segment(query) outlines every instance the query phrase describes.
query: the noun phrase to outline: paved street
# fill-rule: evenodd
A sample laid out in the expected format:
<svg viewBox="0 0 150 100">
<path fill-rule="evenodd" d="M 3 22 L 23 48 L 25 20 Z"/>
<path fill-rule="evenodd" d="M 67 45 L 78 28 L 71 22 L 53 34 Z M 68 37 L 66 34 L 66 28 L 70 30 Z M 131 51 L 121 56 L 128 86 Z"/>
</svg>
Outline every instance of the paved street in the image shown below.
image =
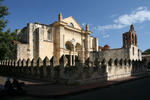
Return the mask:
<svg viewBox="0 0 150 100">
<path fill-rule="evenodd" d="M 4 100 L 84 100 L 82 99 L 91 100 L 149 100 L 150 96 L 149 94 L 150 92 L 150 78 L 144 78 L 146 79 L 141 79 L 133 81 L 130 82 L 117 85 L 115 85 L 105 88 L 98 89 L 91 91 L 89 91 L 87 92 L 74 95 L 64 96 L 66 97 L 54 98 L 45 98 L 41 97 L 43 98 L 36 97 L 22 96 L 7 98 Z"/>
</svg>

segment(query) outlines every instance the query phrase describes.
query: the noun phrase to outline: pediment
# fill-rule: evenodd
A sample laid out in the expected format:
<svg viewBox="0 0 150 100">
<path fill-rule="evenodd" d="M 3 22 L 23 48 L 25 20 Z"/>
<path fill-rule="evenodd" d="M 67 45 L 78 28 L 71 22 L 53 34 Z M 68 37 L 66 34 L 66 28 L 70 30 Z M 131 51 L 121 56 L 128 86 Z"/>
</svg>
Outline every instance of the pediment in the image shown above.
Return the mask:
<svg viewBox="0 0 150 100">
<path fill-rule="evenodd" d="M 72 27 L 72 24 L 74 28 L 81 30 L 83 29 L 71 15 L 70 17 L 68 17 L 62 20 L 65 22 L 70 26 Z"/>
</svg>

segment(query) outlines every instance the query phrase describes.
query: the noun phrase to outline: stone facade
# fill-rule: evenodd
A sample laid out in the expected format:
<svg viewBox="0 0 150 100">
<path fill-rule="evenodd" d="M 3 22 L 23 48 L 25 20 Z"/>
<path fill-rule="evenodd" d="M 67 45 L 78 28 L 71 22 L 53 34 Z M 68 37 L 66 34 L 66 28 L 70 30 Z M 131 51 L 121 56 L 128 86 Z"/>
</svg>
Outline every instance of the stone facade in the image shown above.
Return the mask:
<svg viewBox="0 0 150 100">
<path fill-rule="evenodd" d="M 22 43 L 17 46 L 18 51 L 17 54 L 17 59 L 26 59 L 30 58 L 31 59 L 35 58 L 36 60 L 39 56 L 42 60 L 43 59 L 47 56 L 49 59 L 53 57 L 51 56 L 55 56 L 58 60 L 62 55 L 66 55 L 70 62 L 70 65 L 74 65 L 75 63 L 75 59 L 78 55 L 78 59 L 79 59 L 84 63 L 85 61 L 89 56 L 90 51 L 98 51 L 98 38 L 93 38 L 95 37 L 90 36 L 91 33 L 87 24 L 85 30 L 77 23 L 73 17 L 69 17 L 64 19 L 63 18 L 62 14 L 59 14 L 58 19 L 59 20 L 49 25 L 42 24 L 38 23 L 31 23 L 27 24 L 27 27 L 23 28 L 18 34 L 21 38 Z"/>
<path fill-rule="evenodd" d="M 63 19 L 62 14 L 59 14 L 57 21 L 49 25 L 42 24 L 36 23 L 29 23 L 26 27 L 21 30 L 18 30 L 18 34 L 21 38 L 21 42 L 17 46 L 17 60 L 6 60 L 0 61 L 0 74 L 8 76 L 23 77 L 34 79 L 42 79 L 57 82 L 68 84 L 84 84 L 94 82 L 103 82 L 108 80 L 112 80 L 136 75 L 145 74 L 147 73 L 147 69 L 150 66 L 146 62 L 141 60 L 141 51 L 138 49 L 136 33 L 132 24 L 129 31 L 123 34 L 123 47 L 116 49 L 110 49 L 110 45 L 106 45 L 103 47 L 98 47 L 98 38 L 95 38 L 90 35 L 91 33 L 87 24 L 85 30 L 75 21 L 73 17 L 70 17 Z"/>
<path fill-rule="evenodd" d="M 17 59 L 28 59 L 28 58 L 32 59 L 36 59 L 39 57 L 43 60 L 46 56 L 50 59 L 53 55 L 54 56 L 59 60 L 62 55 L 66 55 L 70 63 L 68 64 L 73 65 L 75 64 L 75 59 L 78 58 L 83 64 L 85 61 L 89 56 L 89 55 L 93 56 L 93 60 L 94 59 L 98 58 L 94 56 L 99 56 L 101 60 L 105 58 L 107 60 L 111 58 L 126 59 L 136 60 L 140 59 L 141 61 L 141 52 L 138 48 L 137 43 L 137 36 L 133 25 L 131 25 L 129 32 L 124 33 L 123 36 L 123 47 L 118 49 L 110 49 L 110 46 L 106 45 L 105 45 L 103 49 L 98 48 L 98 42 L 98 38 L 95 38 L 90 35 L 91 33 L 88 25 L 86 25 L 85 30 L 78 24 L 72 16 L 64 19 L 63 18 L 62 14 L 59 14 L 58 19 L 59 20 L 49 25 L 42 24 L 38 23 L 29 23 L 28 25 L 18 32 L 18 36 L 22 37 L 21 38 L 21 44 L 18 44 L 17 49 L 18 50 L 17 55 Z M 93 54 L 97 51 L 98 55 Z M 99 51 L 98 53 L 98 49 L 99 49 Z"/>
<path fill-rule="evenodd" d="M 101 62 L 99 59 L 95 60 L 91 60 L 89 57 L 85 64 L 81 63 L 80 62 L 76 60 L 76 62 L 74 66 L 68 66 L 68 62 L 69 63 L 66 57 L 66 56 L 63 55 L 60 59 L 58 59 L 54 56 L 50 59 L 49 60 L 47 56 L 44 60 L 41 60 L 41 58 L 38 58 L 36 61 L 35 59 L 29 60 L 31 59 L 25 60 L 20 60 L 16 61 L 12 60 L 8 60 L 0 61 L 0 75 L 2 75 L 14 77 L 18 77 L 32 79 L 37 79 L 58 82 L 64 84 L 85 84 L 99 82 L 103 82 L 108 80 L 112 80 L 126 77 L 146 74 L 147 73 L 147 69 L 148 67 L 144 61 L 136 61 L 128 59 L 109 59 L 109 61 L 106 61 L 104 58 Z M 57 62 L 58 60 L 60 64 L 58 65 L 57 66 Z"/>
<path fill-rule="evenodd" d="M 121 48 L 113 49 L 109 49 L 111 48 L 107 45 L 106 45 L 102 48 L 103 47 L 99 47 L 99 52 L 91 52 L 90 56 L 91 55 L 92 56 L 96 56 L 96 58 L 103 59 L 105 58 L 107 61 L 112 58 L 113 59 L 117 59 L 115 58 L 121 59 L 125 59 L 138 60 L 142 60 L 141 52 L 142 54 L 141 50 L 138 49 L 137 36 L 133 25 L 131 25 L 130 28 L 129 32 L 124 33 L 123 36 L 123 47 Z"/>
<path fill-rule="evenodd" d="M 17 44 L 17 58 L 19 58 L 21 56 L 27 58 L 28 57 L 28 53 L 27 49 L 28 51 L 28 46 L 30 45 L 26 44 L 19 44 L 21 43 Z"/>
</svg>

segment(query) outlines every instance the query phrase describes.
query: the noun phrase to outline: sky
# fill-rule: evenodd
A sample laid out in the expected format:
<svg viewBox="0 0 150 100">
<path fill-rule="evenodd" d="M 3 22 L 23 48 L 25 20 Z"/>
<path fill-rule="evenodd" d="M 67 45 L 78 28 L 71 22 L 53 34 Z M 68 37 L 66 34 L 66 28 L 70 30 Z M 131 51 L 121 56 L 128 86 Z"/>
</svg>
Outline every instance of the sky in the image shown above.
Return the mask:
<svg viewBox="0 0 150 100">
<path fill-rule="evenodd" d="M 58 20 L 58 14 L 62 12 L 64 18 L 71 16 L 72 16 L 84 29 L 86 24 L 89 24 L 90 31 L 92 31 L 92 36 L 100 38 L 99 39 L 99 46 L 103 46 L 107 44 L 112 48 L 121 48 L 122 46 L 122 34 L 125 32 L 129 31 L 130 25 L 133 24 L 138 37 L 138 45 L 139 49 L 143 51 L 149 48 L 150 48 L 150 0 L 4 0 L 3 5 L 5 5 L 8 7 L 10 14 L 5 18 L 8 19 L 8 24 L 5 30 L 9 29 L 10 27 L 12 31 L 16 29 L 21 29 L 27 25 L 27 23 L 32 22 L 38 22 L 44 24 L 50 24 Z"/>
</svg>

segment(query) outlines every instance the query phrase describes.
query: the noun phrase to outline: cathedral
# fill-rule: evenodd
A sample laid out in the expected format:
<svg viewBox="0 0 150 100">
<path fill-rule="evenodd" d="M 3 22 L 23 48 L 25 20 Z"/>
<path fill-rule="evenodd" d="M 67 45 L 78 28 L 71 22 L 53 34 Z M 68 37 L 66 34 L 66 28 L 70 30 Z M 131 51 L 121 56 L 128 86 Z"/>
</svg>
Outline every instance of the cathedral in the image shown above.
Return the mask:
<svg viewBox="0 0 150 100">
<path fill-rule="evenodd" d="M 28 58 L 32 59 L 36 59 L 40 57 L 42 60 L 47 56 L 50 60 L 54 55 L 58 60 L 63 55 L 65 55 L 70 65 L 75 65 L 75 60 L 78 59 L 83 63 L 85 62 L 87 58 L 91 57 L 96 60 L 98 56 L 99 59 L 104 59 L 108 60 L 111 58 L 138 60 L 141 60 L 141 52 L 138 48 L 137 41 L 137 36 L 133 25 L 131 25 L 129 31 L 125 33 L 123 33 L 123 46 L 122 48 L 112 49 L 107 45 L 103 46 L 105 47 L 100 47 L 98 44 L 98 38 L 91 36 L 91 32 L 88 25 L 85 26 L 85 29 L 82 28 L 72 16 L 65 18 L 63 18 L 62 14 L 58 14 L 58 21 L 55 22 L 49 25 L 37 23 L 28 23 L 26 27 L 25 26 L 22 30 L 18 30 L 18 35 L 21 39 L 21 42 L 17 44 L 17 59 L 28 59 Z"/>
<path fill-rule="evenodd" d="M 82 28 L 72 16 L 71 16 L 67 18 L 63 18 L 62 14 L 59 14 L 58 17 L 58 21 L 55 22 L 49 25 L 42 24 L 38 23 L 28 23 L 26 27 L 25 26 L 22 30 L 18 30 L 18 35 L 21 39 L 21 43 L 17 44 L 17 59 L 29 59 L 27 58 L 34 59 L 32 58 L 37 59 L 39 56 L 42 60 L 43 59 L 47 56 L 49 59 L 53 57 L 51 56 L 55 56 L 59 60 L 61 56 L 64 55 L 68 58 L 70 65 L 74 65 L 75 64 L 75 60 L 78 56 L 78 58 L 81 62 L 85 62 L 85 58 L 86 60 L 88 58 L 91 51 L 97 51 L 98 53 L 98 38 L 93 37 L 91 36 L 91 32 L 88 25 L 85 26 L 85 29 Z"/>
</svg>

